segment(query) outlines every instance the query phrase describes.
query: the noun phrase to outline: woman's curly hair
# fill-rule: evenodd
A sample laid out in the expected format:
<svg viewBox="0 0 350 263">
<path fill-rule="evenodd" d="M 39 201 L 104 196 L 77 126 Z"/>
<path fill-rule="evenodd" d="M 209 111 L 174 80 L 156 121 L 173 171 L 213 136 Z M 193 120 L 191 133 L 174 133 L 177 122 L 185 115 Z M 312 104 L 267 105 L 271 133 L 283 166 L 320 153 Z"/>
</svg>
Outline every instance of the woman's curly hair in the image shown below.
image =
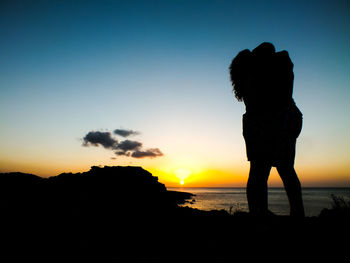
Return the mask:
<svg viewBox="0 0 350 263">
<path fill-rule="evenodd" d="M 233 90 L 238 101 L 242 101 L 243 98 L 245 94 L 245 85 L 249 79 L 249 75 L 250 67 L 252 56 L 251 51 L 247 49 L 240 51 L 234 59 L 233 59 L 229 68 L 230 72 L 230 76 L 233 88 Z"/>
</svg>

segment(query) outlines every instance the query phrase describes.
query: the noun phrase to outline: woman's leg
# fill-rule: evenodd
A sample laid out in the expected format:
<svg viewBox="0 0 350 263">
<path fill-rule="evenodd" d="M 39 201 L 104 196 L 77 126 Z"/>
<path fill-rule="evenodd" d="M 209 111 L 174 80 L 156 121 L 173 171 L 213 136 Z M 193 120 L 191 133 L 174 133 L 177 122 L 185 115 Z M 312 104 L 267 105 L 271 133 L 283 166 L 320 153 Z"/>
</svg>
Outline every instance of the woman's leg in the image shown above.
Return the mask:
<svg viewBox="0 0 350 263">
<path fill-rule="evenodd" d="M 248 181 L 247 186 L 247 196 L 249 209 L 250 213 L 254 215 L 263 216 L 267 214 L 268 210 L 268 194 L 267 183 L 271 168 L 271 165 L 265 162 L 259 161 L 250 161 L 250 169 Z"/>
<path fill-rule="evenodd" d="M 294 168 L 293 162 L 288 163 L 279 165 L 276 167 L 279 174 L 282 180 L 289 200 L 290 206 L 290 216 L 304 217 L 304 208 L 302 199 L 301 186 L 300 182 Z"/>
</svg>

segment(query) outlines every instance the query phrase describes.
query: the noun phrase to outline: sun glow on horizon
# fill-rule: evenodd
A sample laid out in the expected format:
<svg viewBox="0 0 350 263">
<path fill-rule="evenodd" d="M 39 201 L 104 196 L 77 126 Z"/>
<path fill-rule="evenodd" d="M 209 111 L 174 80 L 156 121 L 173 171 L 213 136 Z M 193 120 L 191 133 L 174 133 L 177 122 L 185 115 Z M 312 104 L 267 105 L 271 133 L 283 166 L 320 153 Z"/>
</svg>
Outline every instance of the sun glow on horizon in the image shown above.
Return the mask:
<svg viewBox="0 0 350 263">
<path fill-rule="evenodd" d="M 189 169 L 183 168 L 179 168 L 174 171 L 174 172 L 176 176 L 180 181 L 180 185 L 184 185 L 185 183 L 185 179 L 187 179 L 192 173 Z"/>
</svg>

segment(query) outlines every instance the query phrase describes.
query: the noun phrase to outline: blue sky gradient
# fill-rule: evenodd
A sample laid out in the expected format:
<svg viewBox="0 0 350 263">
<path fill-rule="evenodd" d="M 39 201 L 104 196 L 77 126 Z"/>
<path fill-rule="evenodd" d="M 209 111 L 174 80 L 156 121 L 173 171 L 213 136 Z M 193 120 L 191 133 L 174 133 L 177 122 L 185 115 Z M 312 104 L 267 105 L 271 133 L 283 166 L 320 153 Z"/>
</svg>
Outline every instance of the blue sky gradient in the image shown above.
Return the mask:
<svg viewBox="0 0 350 263">
<path fill-rule="evenodd" d="M 305 176 L 305 181 L 317 180 L 317 173 L 326 182 L 333 182 L 330 173 L 336 174 L 337 184 L 349 183 L 350 155 L 349 89 L 350 79 L 350 5 L 347 1 L 2 1 L 0 9 L 0 124 L 0 169 L 4 171 L 20 169 L 27 172 L 34 171 L 43 175 L 84 168 L 96 164 L 111 164 L 110 158 L 101 151 L 92 154 L 96 149 L 82 148 L 80 139 L 89 131 L 125 128 L 140 131 L 145 145 L 159 147 L 165 154 L 162 163 L 158 160 L 118 160 L 113 164 L 129 164 L 153 167 L 176 161 L 181 149 L 199 165 L 204 162 L 218 169 L 224 168 L 234 172 L 242 165 L 247 169 L 243 139 L 241 135 L 241 116 L 244 112 L 244 105 L 235 101 L 229 80 L 228 67 L 233 57 L 242 49 L 252 49 L 264 41 L 272 42 L 278 50 L 287 50 L 294 64 L 294 98 L 304 114 L 304 127 L 298 143 L 297 167 Z M 47 164 L 47 169 L 39 170 L 42 163 Z"/>
</svg>

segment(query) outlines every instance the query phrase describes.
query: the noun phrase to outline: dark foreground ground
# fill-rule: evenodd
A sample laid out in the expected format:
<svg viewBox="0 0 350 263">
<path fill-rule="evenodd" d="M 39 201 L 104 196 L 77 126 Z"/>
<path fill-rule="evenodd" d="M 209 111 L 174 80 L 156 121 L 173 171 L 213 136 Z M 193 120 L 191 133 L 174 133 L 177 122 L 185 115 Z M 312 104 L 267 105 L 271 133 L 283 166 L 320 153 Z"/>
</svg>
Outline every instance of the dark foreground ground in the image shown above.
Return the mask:
<svg viewBox="0 0 350 263">
<path fill-rule="evenodd" d="M 169 191 L 151 174 L 139 167 L 93 167 L 89 172 L 78 174 L 64 174 L 46 179 L 32 175 L 16 173 L 0 174 L 0 195 L 1 231 L 0 262 L 22 262 L 26 261 L 93 262 L 234 262 L 245 260 L 293 261 L 298 260 L 331 260 L 331 262 L 347 262 L 349 255 L 349 210 L 343 207 L 323 211 L 319 217 L 299 219 L 277 216 L 266 218 L 255 218 L 241 212 L 231 215 L 224 211 L 204 211 L 177 206 L 188 199 L 192 199 L 190 194 Z"/>
</svg>

